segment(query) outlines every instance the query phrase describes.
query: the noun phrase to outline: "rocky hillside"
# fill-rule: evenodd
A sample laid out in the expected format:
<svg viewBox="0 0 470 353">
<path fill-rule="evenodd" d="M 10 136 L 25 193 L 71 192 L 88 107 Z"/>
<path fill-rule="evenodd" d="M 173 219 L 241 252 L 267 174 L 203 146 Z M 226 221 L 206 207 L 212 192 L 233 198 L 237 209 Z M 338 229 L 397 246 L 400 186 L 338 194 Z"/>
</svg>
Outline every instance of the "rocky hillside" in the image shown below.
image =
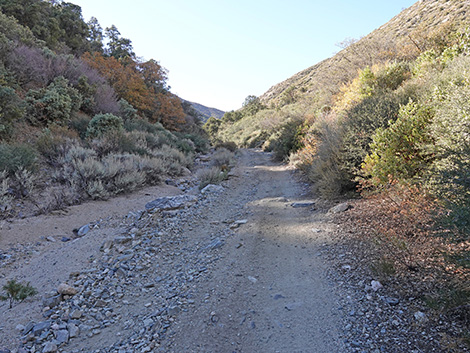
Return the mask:
<svg viewBox="0 0 470 353">
<path fill-rule="evenodd" d="M 302 71 L 280 83 L 272 87 L 260 97 L 262 102 L 268 106 L 281 106 L 294 101 L 317 99 L 320 90 L 336 91 L 338 84 L 346 81 L 357 75 L 357 70 L 367 65 L 372 65 L 385 59 L 395 59 L 408 58 L 426 50 L 423 39 L 427 33 L 436 31 L 442 25 L 458 28 L 468 25 L 468 14 L 470 10 L 470 1 L 462 0 L 420 0 L 368 35 L 346 47 L 335 55 Z M 439 33 L 435 34 L 439 38 Z"/>
<path fill-rule="evenodd" d="M 225 112 L 215 108 L 208 107 L 198 103 L 186 101 L 186 102 L 190 103 L 193 108 L 199 113 L 201 114 L 201 119 L 204 123 L 205 122 L 211 117 L 215 117 L 217 119 L 221 119 L 225 113 Z"/>
</svg>

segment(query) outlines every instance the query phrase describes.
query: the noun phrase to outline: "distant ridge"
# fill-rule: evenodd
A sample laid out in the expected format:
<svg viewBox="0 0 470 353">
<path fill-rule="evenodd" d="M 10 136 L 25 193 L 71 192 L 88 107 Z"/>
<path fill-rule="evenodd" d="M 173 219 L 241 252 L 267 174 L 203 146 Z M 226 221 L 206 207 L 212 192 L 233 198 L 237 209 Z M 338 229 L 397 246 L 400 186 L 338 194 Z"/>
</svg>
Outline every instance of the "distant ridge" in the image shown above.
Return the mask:
<svg viewBox="0 0 470 353">
<path fill-rule="evenodd" d="M 221 119 L 225 113 L 224 111 L 214 108 L 208 107 L 198 103 L 187 101 L 185 101 L 191 104 L 194 109 L 202 115 L 202 119 L 205 123 L 209 118 L 213 116 L 217 119 Z"/>
</svg>

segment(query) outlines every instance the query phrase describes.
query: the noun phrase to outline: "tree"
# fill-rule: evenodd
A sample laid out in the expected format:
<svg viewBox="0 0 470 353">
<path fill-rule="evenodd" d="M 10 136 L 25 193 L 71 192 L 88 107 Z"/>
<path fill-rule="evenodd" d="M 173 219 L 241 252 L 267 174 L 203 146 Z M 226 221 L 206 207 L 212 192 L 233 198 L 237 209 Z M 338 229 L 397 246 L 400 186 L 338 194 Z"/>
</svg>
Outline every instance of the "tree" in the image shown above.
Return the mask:
<svg viewBox="0 0 470 353">
<path fill-rule="evenodd" d="M 265 109 L 265 107 L 261 102 L 259 98 L 253 95 L 248 95 L 250 96 L 247 96 L 243 104 L 243 109 L 242 107 L 243 115 L 245 116 L 250 115 L 254 115 L 259 111 L 263 109 Z"/>
<path fill-rule="evenodd" d="M 135 54 L 133 51 L 132 43 L 129 39 L 120 37 L 121 34 L 115 25 L 110 26 L 105 29 L 105 34 L 108 39 L 108 44 L 106 50 L 105 48 L 105 53 L 109 56 L 111 56 L 117 59 L 126 59 L 130 58 L 135 59 Z"/>
<path fill-rule="evenodd" d="M 93 52 L 98 52 L 102 54 L 104 52 L 103 45 L 103 40 L 104 36 L 103 34 L 103 30 L 97 19 L 95 17 L 91 17 L 91 18 L 87 24 L 88 26 L 88 37 L 87 37 L 90 43 L 90 51 Z"/>
</svg>

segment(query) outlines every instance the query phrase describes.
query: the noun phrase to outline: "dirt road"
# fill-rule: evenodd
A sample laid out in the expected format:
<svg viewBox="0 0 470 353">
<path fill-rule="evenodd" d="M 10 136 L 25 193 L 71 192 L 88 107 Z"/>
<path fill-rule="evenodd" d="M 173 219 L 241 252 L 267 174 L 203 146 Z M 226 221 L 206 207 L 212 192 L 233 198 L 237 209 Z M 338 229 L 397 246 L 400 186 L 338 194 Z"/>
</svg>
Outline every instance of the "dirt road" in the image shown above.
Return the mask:
<svg viewBox="0 0 470 353">
<path fill-rule="evenodd" d="M 298 182 L 292 170 L 285 166 L 272 163 L 268 154 L 250 151 L 244 153 L 240 161 L 237 180 L 233 181 L 227 194 L 220 201 L 219 208 L 206 210 L 207 222 L 220 222 L 231 219 L 239 213 L 246 217 L 247 223 L 241 226 L 220 251 L 221 259 L 212 273 L 199 286 L 196 297 L 197 307 L 181 315 L 162 351 L 183 352 L 342 352 L 338 330 L 339 320 L 333 315 L 337 309 L 334 290 L 325 278 L 325 269 L 318 255 L 318 247 L 327 241 L 328 224 L 324 214 L 312 210 L 314 206 L 294 208 L 293 202 L 311 201 L 305 194 L 305 186 Z M 191 238 L 207 231 L 205 222 L 193 228 L 187 235 Z"/>
<path fill-rule="evenodd" d="M 224 186 L 223 191 L 208 195 L 199 195 L 197 204 L 182 211 L 164 215 L 157 219 L 151 214 L 139 215 L 135 220 L 110 223 L 73 242 L 46 244 L 35 250 L 31 258 L 2 268 L 4 280 L 15 276 L 41 284 L 43 292 L 53 290 L 61 282 L 67 281 L 80 291 L 76 296 L 47 311 L 39 298 L 29 300 L 9 310 L 2 304 L 0 311 L 5 319 L 0 331 L 0 348 L 15 349 L 21 345 L 25 352 L 57 346 L 60 352 L 276 352 L 347 352 L 340 336 L 341 324 L 335 287 L 326 276 L 326 269 L 319 254 L 321 246 L 329 242 L 328 233 L 332 226 L 324 212 L 316 210 L 304 184 L 298 181 L 294 171 L 285 166 L 272 162 L 269 154 L 250 150 L 241 152 L 233 176 Z M 47 319 L 51 327 L 41 333 L 42 338 L 20 339 L 22 326 L 43 320 L 41 311 L 50 315 Z M 128 236 L 131 241 L 116 245 L 103 253 L 100 244 Z M 73 220 L 62 214 L 55 219 L 57 224 L 74 224 Z M 58 341 L 58 331 L 69 334 L 64 342 Z M 78 327 L 81 334 L 70 336 L 73 327 Z M 35 271 L 44 266 L 40 279 Z M 139 241 L 132 231 L 142 237 Z M 129 211 L 122 209 L 122 216 Z"/>
</svg>

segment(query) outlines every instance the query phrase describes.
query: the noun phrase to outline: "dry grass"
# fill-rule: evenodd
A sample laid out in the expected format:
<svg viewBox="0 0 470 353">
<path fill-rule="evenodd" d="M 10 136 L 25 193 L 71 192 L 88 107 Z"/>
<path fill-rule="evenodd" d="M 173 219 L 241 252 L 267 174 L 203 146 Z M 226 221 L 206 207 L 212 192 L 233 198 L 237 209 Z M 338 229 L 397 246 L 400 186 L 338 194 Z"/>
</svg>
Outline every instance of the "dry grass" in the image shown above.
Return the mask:
<svg viewBox="0 0 470 353">
<path fill-rule="evenodd" d="M 469 333 L 470 321 L 470 268 L 468 261 L 470 250 L 470 241 L 461 239 L 447 230 L 446 234 L 433 219 L 439 207 L 417 190 L 396 187 L 388 192 L 352 202 L 353 208 L 347 212 L 336 216 L 335 220 L 340 226 L 338 233 L 350 250 L 358 260 L 359 266 L 379 279 L 389 287 L 391 292 L 399 293 L 403 298 L 418 298 L 431 311 L 436 322 L 430 321 L 429 326 L 435 325 L 449 331 L 445 339 L 448 345 L 470 349 L 465 332 Z M 464 258 L 467 262 L 455 261 Z"/>
</svg>

